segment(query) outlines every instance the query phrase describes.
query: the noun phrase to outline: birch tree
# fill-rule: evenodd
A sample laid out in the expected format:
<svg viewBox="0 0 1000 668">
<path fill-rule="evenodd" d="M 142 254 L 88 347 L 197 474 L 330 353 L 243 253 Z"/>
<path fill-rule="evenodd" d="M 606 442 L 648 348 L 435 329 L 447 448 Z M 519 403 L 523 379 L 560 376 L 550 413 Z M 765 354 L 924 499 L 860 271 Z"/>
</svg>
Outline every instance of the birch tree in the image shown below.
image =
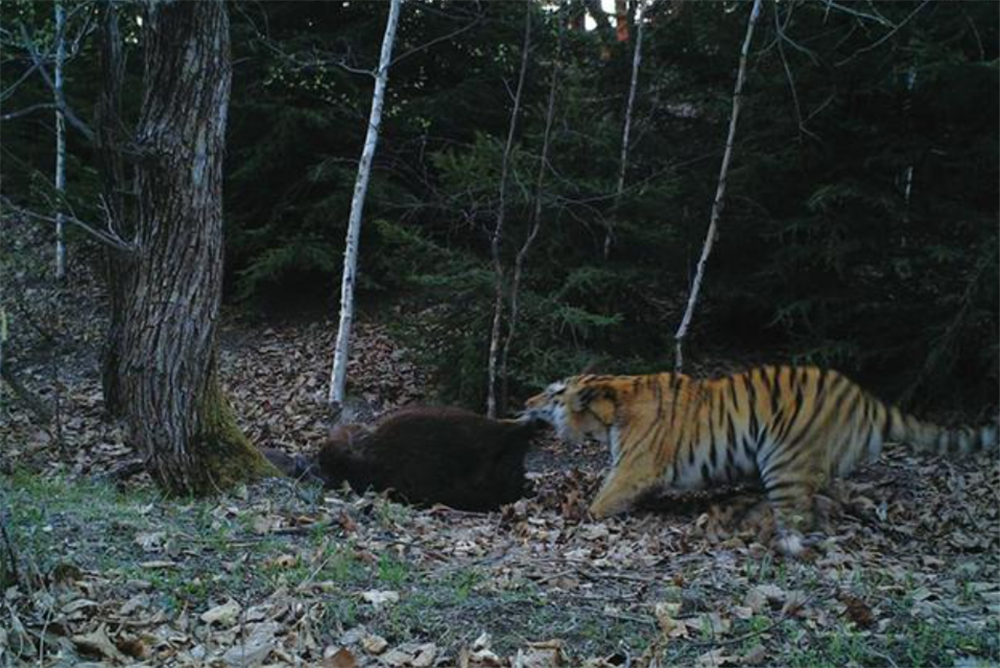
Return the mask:
<svg viewBox="0 0 1000 668">
<path fill-rule="evenodd" d="M 54 201 L 55 251 L 54 255 L 55 275 L 58 280 L 64 279 L 66 255 L 64 232 L 67 220 L 64 211 L 66 195 L 66 161 L 67 155 L 66 140 L 67 118 L 89 141 L 93 136 L 89 128 L 66 104 L 64 77 L 66 62 L 79 53 L 81 44 L 91 31 L 92 25 L 87 5 L 76 5 L 68 15 L 63 0 L 54 3 L 54 18 L 52 38 L 44 53 L 38 44 L 39 36 L 35 28 L 30 30 L 26 22 L 19 20 L 15 22 L 19 32 L 19 39 L 15 39 L 12 32 L 4 32 L 3 46 L 23 50 L 32 63 L 21 76 L 0 92 L 0 102 L 10 98 L 24 82 L 37 72 L 43 79 L 51 94 L 51 103 L 34 104 L 22 109 L 7 111 L 0 116 L 0 120 L 7 121 L 31 114 L 37 111 L 50 109 L 54 110 L 55 152 L 53 183 Z M 82 13 L 82 19 L 76 21 L 78 28 L 75 38 L 70 38 L 68 26 L 70 17 Z M 46 68 L 51 65 L 51 75 Z"/>
<path fill-rule="evenodd" d="M 605 259 L 609 258 L 614 232 L 613 228 L 624 189 L 627 168 L 632 118 L 642 54 L 643 28 L 643 20 L 644 6 L 642 0 L 640 0 L 635 12 L 636 34 L 633 56 L 629 91 L 627 100 L 620 155 L 618 176 L 614 201 L 612 221 L 606 233 L 603 251 Z M 625 20 L 622 15 L 619 20 Z"/>
<path fill-rule="evenodd" d="M 375 74 L 375 83 L 367 131 L 354 188 L 345 246 L 340 299 L 340 317 L 329 387 L 328 402 L 333 415 L 340 419 L 344 407 L 347 367 L 354 307 L 353 303 L 358 251 L 363 209 L 371 170 L 371 166 L 379 136 L 380 122 L 400 9 L 401 0 L 391 0 L 390 8 L 383 39 L 378 70 Z"/>
<path fill-rule="evenodd" d="M 683 371 L 683 343 L 687 334 L 700 291 L 706 264 L 718 234 L 718 222 L 723 210 L 728 169 L 732 156 L 746 73 L 746 65 L 754 28 L 761 9 L 761 0 L 754 0 L 741 50 L 737 77 L 734 90 L 731 115 L 723 158 L 720 169 L 717 188 L 711 211 L 709 225 L 684 315 L 675 336 L 675 368 L 677 372 Z"/>
<path fill-rule="evenodd" d="M 530 47 L 531 15 L 532 6 L 530 0 L 526 0 L 524 34 L 522 45 L 522 55 L 517 85 L 515 90 L 507 137 L 502 158 L 498 202 L 494 228 L 490 237 L 491 255 L 494 272 L 494 312 L 492 322 L 488 364 L 487 416 L 494 419 L 497 415 L 497 383 L 504 305 L 504 291 L 505 275 L 501 254 L 506 208 L 506 193 L 517 122 L 520 110 L 523 88 L 528 64 Z"/>
<path fill-rule="evenodd" d="M 63 109 L 57 105 L 55 112 L 56 144 L 55 176 L 54 181 L 57 198 L 60 204 L 56 214 L 56 278 L 62 280 L 65 276 L 65 260 L 64 223 L 62 209 L 62 201 L 65 197 L 66 185 L 66 129 Z M 54 94 L 57 101 L 64 98 L 64 85 L 63 70 L 66 56 L 65 41 L 65 9 L 61 0 L 54 2 L 55 12 L 55 31 Z"/>
<path fill-rule="evenodd" d="M 915 64 L 911 64 L 906 73 L 906 95 L 903 108 L 903 122 L 906 132 L 912 132 L 911 116 L 917 79 L 917 69 Z M 910 208 L 915 165 L 911 163 L 904 170 L 902 175 L 904 204 L 904 221 L 908 222 L 910 218 Z M 905 235 L 902 242 L 906 243 Z"/>
</svg>

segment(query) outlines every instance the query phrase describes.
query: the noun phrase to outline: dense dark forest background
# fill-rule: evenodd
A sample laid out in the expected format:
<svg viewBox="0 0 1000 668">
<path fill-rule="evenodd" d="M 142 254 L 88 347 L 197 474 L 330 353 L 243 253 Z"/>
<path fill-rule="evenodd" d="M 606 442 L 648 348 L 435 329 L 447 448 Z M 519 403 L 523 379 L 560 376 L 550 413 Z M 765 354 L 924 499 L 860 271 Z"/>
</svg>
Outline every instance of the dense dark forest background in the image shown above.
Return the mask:
<svg viewBox="0 0 1000 668">
<path fill-rule="evenodd" d="M 792 3 L 766 4 L 755 34 L 725 210 L 687 356 L 696 368 L 710 360 L 809 362 L 841 369 L 888 398 L 931 412 L 976 411 L 995 405 L 998 376 L 998 59 L 1000 6 L 995 3 Z M 511 362 L 514 397 L 591 364 L 606 372 L 647 372 L 672 368 L 674 335 L 706 230 L 728 123 L 735 72 L 749 3 L 657 1 L 648 8 L 625 193 L 617 205 L 614 197 L 634 38 L 619 41 L 608 17 L 592 30 L 579 29 L 582 4 L 532 4 L 531 51 L 507 204 L 506 261 L 512 261 L 531 221 L 550 77 L 558 77 L 553 136 L 541 202 L 543 226 L 527 260 L 520 322 Z M 488 239 L 498 199 L 501 160 L 520 61 L 525 4 L 517 2 L 407 2 L 403 7 L 362 236 L 360 264 L 362 311 L 392 323 L 439 373 L 441 399 L 482 407 L 493 296 Z M 231 9 L 234 66 L 226 161 L 226 299 L 233 308 L 265 318 L 334 316 L 350 198 L 371 100 L 372 76 L 389 4 L 374 2 L 233 2 Z M 22 205 L 41 210 L 52 205 L 53 114 L 39 112 L 2 123 L 3 194 Z M 92 144 L 70 128 L 69 205 L 83 219 L 100 220 L 96 156 Z M 84 39 L 66 69 L 67 100 L 81 117 L 92 118 L 101 81 L 97 39 Z M 127 56 L 126 119 L 138 114 L 143 60 L 135 12 L 124 24 Z M 0 20 L 20 19 L 51 35 L 50 5 L 4 1 Z M 3 101 L 7 110 L 50 101 L 44 82 L 31 76 Z M 28 66 L 21 53 L 4 49 L 4 83 L 13 83 Z M 70 237 L 70 262 L 98 260 L 79 233 Z M 602 252 L 609 225 L 615 232 L 609 258 Z"/>
</svg>

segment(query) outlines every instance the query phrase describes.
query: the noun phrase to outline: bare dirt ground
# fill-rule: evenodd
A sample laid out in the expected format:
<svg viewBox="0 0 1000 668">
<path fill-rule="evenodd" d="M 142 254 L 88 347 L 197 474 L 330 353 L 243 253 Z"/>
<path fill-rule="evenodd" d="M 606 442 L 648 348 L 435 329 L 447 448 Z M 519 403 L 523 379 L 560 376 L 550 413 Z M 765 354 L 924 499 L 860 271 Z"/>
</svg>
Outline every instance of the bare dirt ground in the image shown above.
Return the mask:
<svg viewBox="0 0 1000 668">
<path fill-rule="evenodd" d="M 0 571 L 0 665 L 156 665 L 490 666 L 837 665 L 996 665 L 1000 660 L 1000 462 L 986 456 L 961 462 L 913 455 L 902 445 L 831 493 L 824 503 L 825 530 L 808 560 L 787 560 L 769 551 L 770 514 L 751 490 L 658 501 L 631 515 L 596 523 L 585 515 L 606 455 L 597 448 L 570 448 L 549 438 L 528 458 L 534 495 L 494 513 L 463 513 L 445 508 L 417 509 L 376 497 L 273 478 L 211 499 L 163 499 L 144 475 L 121 478 L 114 473 L 139 458 L 116 425 L 102 421 L 97 361 L 101 336 L 101 299 L 93 275 L 78 270 L 78 279 L 61 293 L 24 277 L 3 295 L 12 333 L 4 352 L 22 396 L 3 388 L 0 513 L 12 557 Z M 334 329 L 329 321 L 265 326 L 228 319 L 221 338 L 222 376 L 245 430 L 258 445 L 308 452 L 327 431 L 322 406 Z M 380 412 L 428 398 L 427 378 L 382 324 L 360 323 L 349 370 L 353 391 Z"/>
</svg>

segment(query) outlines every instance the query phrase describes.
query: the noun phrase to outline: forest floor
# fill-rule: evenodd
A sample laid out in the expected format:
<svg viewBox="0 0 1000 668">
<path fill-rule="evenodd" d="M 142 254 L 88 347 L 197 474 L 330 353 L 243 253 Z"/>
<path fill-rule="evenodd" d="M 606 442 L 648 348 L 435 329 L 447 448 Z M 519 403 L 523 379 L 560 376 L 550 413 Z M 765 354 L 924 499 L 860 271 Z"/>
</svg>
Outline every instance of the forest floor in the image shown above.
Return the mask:
<svg viewBox="0 0 1000 668">
<path fill-rule="evenodd" d="M 284 479 L 268 479 L 209 499 L 164 499 L 143 475 L 124 478 L 115 473 L 138 458 L 117 426 L 102 420 L 98 368 L 101 297 L 85 275 L 68 296 L 32 284 L 3 299 L 15 328 L 4 352 L 25 395 L 18 397 L 4 388 L 0 461 L 0 516 L 17 573 L 0 571 L 0 665 L 268 665 L 488 667 L 731 665 L 833 666 L 996 665 L 1000 662 L 1000 461 L 984 457 L 961 462 L 915 455 L 900 446 L 835 490 L 825 502 L 825 531 L 807 560 L 787 560 L 768 550 L 769 512 L 752 491 L 665 501 L 627 516 L 594 523 L 585 513 L 606 455 L 595 448 L 571 449 L 549 439 L 528 458 L 534 495 L 492 514 L 411 508 L 371 494 L 361 496 Z M 329 322 L 258 325 L 227 318 L 221 339 L 223 378 L 245 430 L 258 445 L 309 451 L 326 432 L 322 403 L 334 328 Z M 354 391 L 380 411 L 426 398 L 429 382 L 383 325 L 360 322 L 349 371 Z"/>
</svg>

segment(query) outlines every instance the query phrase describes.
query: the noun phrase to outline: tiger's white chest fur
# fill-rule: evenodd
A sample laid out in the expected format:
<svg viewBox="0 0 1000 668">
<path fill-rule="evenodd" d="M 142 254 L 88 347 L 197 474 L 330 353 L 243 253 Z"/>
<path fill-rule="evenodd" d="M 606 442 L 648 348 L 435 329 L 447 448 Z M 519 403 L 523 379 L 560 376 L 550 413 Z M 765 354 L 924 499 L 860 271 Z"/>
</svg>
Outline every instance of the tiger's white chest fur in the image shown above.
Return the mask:
<svg viewBox="0 0 1000 668">
<path fill-rule="evenodd" d="M 617 464 L 621 456 L 621 448 L 620 441 L 621 431 L 618 426 L 612 426 L 608 431 L 607 439 L 610 450 L 610 466 L 613 467 Z"/>
</svg>

